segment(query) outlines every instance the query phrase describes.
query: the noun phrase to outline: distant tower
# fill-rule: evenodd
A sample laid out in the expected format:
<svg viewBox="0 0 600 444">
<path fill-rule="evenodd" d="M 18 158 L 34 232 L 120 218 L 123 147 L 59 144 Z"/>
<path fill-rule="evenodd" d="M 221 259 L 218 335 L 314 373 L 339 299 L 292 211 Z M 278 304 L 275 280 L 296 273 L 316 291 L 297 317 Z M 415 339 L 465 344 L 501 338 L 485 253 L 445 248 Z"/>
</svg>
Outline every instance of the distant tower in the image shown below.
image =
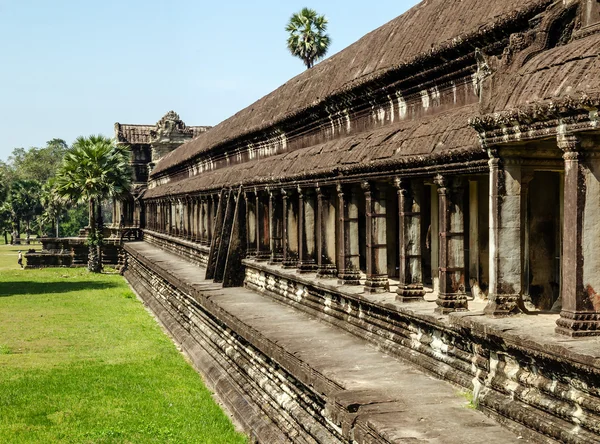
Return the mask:
<svg viewBox="0 0 600 444">
<path fill-rule="evenodd" d="M 187 126 L 174 111 L 169 111 L 154 125 L 143 125 L 115 123 L 115 137 L 118 144 L 127 145 L 131 150 L 131 163 L 133 171 L 133 184 L 131 194 L 113 203 L 113 221 L 111 227 L 111 236 L 119 236 L 122 230 L 130 228 L 142 228 L 144 223 L 144 215 L 139 199 L 147 188 L 149 173 L 160 159 L 184 143 L 196 137 L 210 128 L 209 126 Z"/>
</svg>

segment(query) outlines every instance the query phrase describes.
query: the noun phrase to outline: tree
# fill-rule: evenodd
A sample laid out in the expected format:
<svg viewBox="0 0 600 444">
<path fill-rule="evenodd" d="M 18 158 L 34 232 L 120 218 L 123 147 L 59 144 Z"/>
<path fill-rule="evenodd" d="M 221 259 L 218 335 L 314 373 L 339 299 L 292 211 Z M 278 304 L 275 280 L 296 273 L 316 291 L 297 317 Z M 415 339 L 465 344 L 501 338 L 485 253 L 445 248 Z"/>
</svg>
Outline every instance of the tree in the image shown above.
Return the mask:
<svg viewBox="0 0 600 444">
<path fill-rule="evenodd" d="M 46 147 L 42 148 L 32 147 L 27 150 L 23 148 L 15 148 L 8 160 L 11 169 L 15 178 L 20 179 L 36 180 L 41 183 L 45 183 L 49 179 L 54 176 L 63 159 L 64 155 L 68 151 L 68 146 L 64 140 L 55 138 L 46 143 Z"/>
<path fill-rule="evenodd" d="M 14 229 L 16 233 L 15 243 L 20 243 L 21 222 L 25 222 L 26 226 L 27 240 L 28 244 L 31 231 L 31 222 L 35 216 L 41 214 L 42 209 L 40 201 L 41 186 L 40 183 L 34 180 L 18 179 L 12 182 L 8 194 L 8 203 L 10 207 Z"/>
<path fill-rule="evenodd" d="M 328 22 L 324 15 L 319 15 L 314 9 L 304 8 L 300 12 L 292 15 L 286 28 L 286 30 L 290 35 L 287 41 L 288 48 L 293 55 L 302 59 L 308 70 L 312 68 L 317 61 L 325 56 L 331 42 L 329 35 L 325 33 L 327 29 Z"/>
<path fill-rule="evenodd" d="M 55 187 L 57 194 L 74 202 L 87 202 L 89 209 L 89 226 L 88 243 L 90 250 L 88 262 L 88 269 L 93 272 L 100 272 L 102 268 L 103 223 L 100 209 L 102 200 L 112 197 L 119 197 L 127 193 L 131 186 L 131 180 L 132 174 L 129 163 L 130 154 L 129 148 L 117 144 L 111 139 L 98 135 L 99 136 L 80 137 L 75 141 L 71 149 L 65 154 L 63 163 L 57 174 Z"/>
<path fill-rule="evenodd" d="M 57 193 L 55 185 L 55 179 L 51 178 L 47 183 L 42 186 L 41 199 L 41 203 L 44 209 L 41 215 L 39 222 L 41 232 L 44 234 L 46 225 L 51 225 L 52 232 L 55 237 L 59 237 L 59 224 L 60 218 L 66 210 L 66 200 Z"/>
<path fill-rule="evenodd" d="M 4 202 L 0 207 L 0 232 L 4 238 L 4 243 L 7 244 L 9 243 L 8 238 L 8 233 L 10 233 L 12 229 L 12 214 L 10 206 L 8 202 Z"/>
</svg>

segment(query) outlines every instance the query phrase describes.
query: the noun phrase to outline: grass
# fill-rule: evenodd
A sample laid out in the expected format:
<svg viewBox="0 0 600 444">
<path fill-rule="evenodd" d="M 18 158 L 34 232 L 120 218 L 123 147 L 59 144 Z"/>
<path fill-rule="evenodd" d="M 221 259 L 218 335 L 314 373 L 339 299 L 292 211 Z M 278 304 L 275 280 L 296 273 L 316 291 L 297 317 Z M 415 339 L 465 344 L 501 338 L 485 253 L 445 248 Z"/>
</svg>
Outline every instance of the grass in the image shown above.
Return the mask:
<svg viewBox="0 0 600 444">
<path fill-rule="evenodd" d="M 235 432 L 233 425 L 213 400 L 199 377 L 132 293 L 121 276 L 114 274 L 93 275 L 82 269 L 21 270 L 17 264 L 17 247 L 1 245 L 0 250 L 0 443 L 246 443 L 245 436 Z"/>
</svg>

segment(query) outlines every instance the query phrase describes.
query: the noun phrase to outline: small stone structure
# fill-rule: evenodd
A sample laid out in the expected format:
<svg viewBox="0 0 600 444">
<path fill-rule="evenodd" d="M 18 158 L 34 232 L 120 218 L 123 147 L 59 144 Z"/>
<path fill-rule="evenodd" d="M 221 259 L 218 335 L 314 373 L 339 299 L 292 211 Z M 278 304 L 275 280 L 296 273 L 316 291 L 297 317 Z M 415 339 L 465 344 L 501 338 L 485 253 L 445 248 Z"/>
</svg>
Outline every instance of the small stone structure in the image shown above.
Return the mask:
<svg viewBox="0 0 600 444">
<path fill-rule="evenodd" d="M 144 217 L 143 206 L 140 201 L 146 189 L 149 175 L 156 164 L 160 159 L 184 143 L 207 131 L 211 127 L 205 126 L 194 126 L 188 127 L 174 111 L 169 111 L 154 125 L 144 125 L 115 123 L 115 136 L 117 143 L 131 147 L 131 162 L 133 173 L 133 188 L 131 193 L 124 198 L 115 201 L 113 205 L 113 223 L 111 227 L 111 237 L 121 237 L 123 231 L 139 229 L 144 223 Z"/>
<path fill-rule="evenodd" d="M 319 431 L 295 426 L 319 404 L 324 410 L 309 421 L 332 425 L 336 439 L 347 442 L 394 442 L 385 436 L 382 415 L 361 409 L 385 395 L 371 392 L 357 396 L 357 405 L 337 403 L 334 389 L 316 388 L 319 363 L 298 365 L 291 357 L 278 353 L 278 339 L 266 340 L 268 326 L 258 333 L 246 329 L 244 315 L 226 303 L 227 288 L 245 286 L 239 297 L 253 300 L 247 290 L 317 318 L 472 392 L 476 406 L 533 442 L 600 442 L 600 275 L 598 222 L 600 215 L 600 3 L 596 0 L 504 0 L 500 2 L 428 0 L 290 81 L 247 108 L 164 156 L 153 168 L 139 203 L 139 222 L 146 244 L 128 244 L 126 277 L 189 352 L 201 343 L 219 363 L 197 361 L 204 373 L 220 368 L 215 390 L 243 372 L 252 387 L 238 391 L 233 413 L 241 419 L 244 402 L 255 420 L 245 421 L 248 432 L 267 443 L 276 429 L 292 442 L 319 442 Z M 258 373 L 274 378 L 280 372 L 304 390 L 290 395 L 295 401 L 310 393 L 315 404 L 285 404 L 283 395 L 256 380 Z M 147 259 L 142 252 L 167 251 L 203 268 L 192 279 L 180 280 L 172 262 Z M 215 338 L 233 333 L 248 355 L 269 365 L 254 367 L 231 361 L 233 351 Z M 270 432 L 261 433 L 260 415 L 272 418 Z M 208 328 L 215 332 L 210 341 L 203 340 Z M 410 408 L 389 415 L 410 415 Z"/>
</svg>

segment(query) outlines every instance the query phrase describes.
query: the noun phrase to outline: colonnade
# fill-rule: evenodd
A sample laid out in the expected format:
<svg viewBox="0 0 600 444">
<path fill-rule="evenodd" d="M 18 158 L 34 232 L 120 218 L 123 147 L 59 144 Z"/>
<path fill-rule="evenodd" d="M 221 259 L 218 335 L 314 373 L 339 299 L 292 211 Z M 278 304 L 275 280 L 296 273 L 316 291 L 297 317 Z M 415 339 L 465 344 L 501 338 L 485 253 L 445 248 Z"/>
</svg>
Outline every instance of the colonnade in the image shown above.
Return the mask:
<svg viewBox="0 0 600 444">
<path fill-rule="evenodd" d="M 336 278 L 340 286 L 363 286 L 365 294 L 388 292 L 394 286 L 397 302 L 423 301 L 427 285 L 437 290 L 436 312 L 443 314 L 468 309 L 469 294 L 487 294 L 488 301 L 485 313 L 491 316 L 503 316 L 526 311 L 544 291 L 544 285 L 553 287 L 550 302 L 563 304 L 557 332 L 574 336 L 600 334 L 600 297 L 595 290 L 600 287 L 598 250 L 600 246 L 600 199 L 600 157 L 574 136 L 559 136 L 558 143 L 564 158 L 555 155 L 529 163 L 518 156 L 512 157 L 490 151 L 489 170 L 475 170 L 468 174 L 413 177 L 385 177 L 369 180 L 304 184 L 292 186 L 243 188 L 247 257 L 295 270 L 299 273 L 316 273 L 316 278 Z M 212 241 L 219 194 L 152 199 L 145 202 L 147 213 L 146 228 L 207 245 Z M 536 213 L 537 198 L 556 192 L 550 197 L 556 228 L 536 230 L 536 218 L 548 223 L 548 217 Z M 556 278 L 549 278 L 541 273 L 552 265 Z M 548 282 L 540 284 L 534 281 L 536 273 Z M 546 243 L 532 238 L 546 235 Z M 537 195 L 530 196 L 531 183 Z M 556 185 L 550 188 L 550 174 Z"/>
<path fill-rule="evenodd" d="M 214 231 L 214 222 L 219 199 L 217 193 L 208 195 L 167 198 L 146 201 L 146 228 L 161 233 L 178 237 L 205 245 L 210 245 Z"/>
</svg>

